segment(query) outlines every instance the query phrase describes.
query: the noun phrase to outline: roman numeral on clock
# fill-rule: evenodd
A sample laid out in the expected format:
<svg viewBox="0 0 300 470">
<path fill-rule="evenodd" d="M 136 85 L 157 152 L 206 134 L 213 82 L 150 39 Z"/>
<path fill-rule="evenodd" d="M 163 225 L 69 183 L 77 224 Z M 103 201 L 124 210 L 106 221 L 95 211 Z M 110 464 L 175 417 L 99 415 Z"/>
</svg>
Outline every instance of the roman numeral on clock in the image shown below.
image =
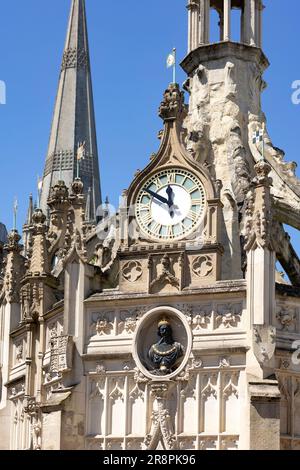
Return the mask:
<svg viewBox="0 0 300 470">
<path fill-rule="evenodd" d="M 141 214 L 141 220 L 144 225 L 147 226 L 152 222 L 152 217 L 150 212 L 146 212 L 143 214 Z"/>
<path fill-rule="evenodd" d="M 169 173 L 168 176 L 168 184 L 174 184 L 175 182 L 176 177 L 175 173 Z"/>
<path fill-rule="evenodd" d="M 151 228 L 151 232 L 158 236 L 160 233 L 160 231 L 162 227 L 162 225 L 158 223 L 155 223 Z"/>
<path fill-rule="evenodd" d="M 197 212 L 196 212 L 192 210 L 190 210 L 187 216 L 187 218 L 192 220 L 193 222 L 197 222 L 196 221 L 198 217 L 198 216 Z"/>
</svg>

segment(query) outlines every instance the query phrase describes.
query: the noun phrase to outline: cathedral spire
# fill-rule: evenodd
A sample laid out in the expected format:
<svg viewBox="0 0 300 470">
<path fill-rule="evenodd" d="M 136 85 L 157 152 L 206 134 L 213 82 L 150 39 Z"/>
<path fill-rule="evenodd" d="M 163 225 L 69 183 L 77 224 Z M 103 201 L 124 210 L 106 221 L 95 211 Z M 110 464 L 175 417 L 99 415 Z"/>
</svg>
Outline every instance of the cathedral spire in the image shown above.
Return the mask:
<svg viewBox="0 0 300 470">
<path fill-rule="evenodd" d="M 78 142 L 85 142 L 85 157 L 80 163 L 80 177 L 84 184 L 84 194 L 88 193 L 89 188 L 93 188 L 91 192 L 93 212 L 90 219 L 95 220 L 95 210 L 101 203 L 101 194 L 96 133 L 90 65 L 85 4 L 85 0 L 72 0 L 70 16 L 60 75 L 57 95 L 44 174 L 41 198 L 41 209 L 47 214 L 47 202 L 52 186 L 62 179 L 69 188 L 76 176 L 77 154 Z"/>
</svg>

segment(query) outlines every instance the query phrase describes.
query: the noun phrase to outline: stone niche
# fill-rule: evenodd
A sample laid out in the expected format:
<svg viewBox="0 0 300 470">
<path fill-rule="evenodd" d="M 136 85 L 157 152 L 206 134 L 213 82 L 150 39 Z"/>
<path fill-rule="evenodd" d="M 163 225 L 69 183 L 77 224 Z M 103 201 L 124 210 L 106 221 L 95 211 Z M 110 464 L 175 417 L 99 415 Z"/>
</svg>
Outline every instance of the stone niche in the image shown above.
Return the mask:
<svg viewBox="0 0 300 470">
<path fill-rule="evenodd" d="M 178 310 L 172 307 L 162 306 L 150 310 L 143 318 L 139 324 L 134 337 L 133 348 L 133 356 L 139 370 L 148 378 L 154 380 L 164 380 L 173 378 L 181 372 L 185 367 L 190 356 L 192 345 L 192 335 L 190 327 L 184 315 Z M 162 320 L 167 320 L 171 327 L 174 344 L 181 347 L 181 354 L 176 361 L 169 372 L 165 374 L 161 374 L 155 367 L 149 356 L 149 352 L 152 346 L 157 344 L 160 338 L 158 334 L 158 328 Z"/>
</svg>

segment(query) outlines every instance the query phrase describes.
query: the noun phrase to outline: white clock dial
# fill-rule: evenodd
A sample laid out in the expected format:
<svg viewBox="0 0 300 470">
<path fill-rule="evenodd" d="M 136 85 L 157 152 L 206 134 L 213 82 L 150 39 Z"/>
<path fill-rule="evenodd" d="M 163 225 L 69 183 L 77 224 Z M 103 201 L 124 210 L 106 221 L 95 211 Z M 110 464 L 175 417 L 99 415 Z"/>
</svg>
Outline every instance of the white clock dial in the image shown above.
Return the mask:
<svg viewBox="0 0 300 470">
<path fill-rule="evenodd" d="M 147 236 L 156 240 L 177 240 L 186 236 L 195 230 L 199 225 L 203 217 L 205 206 L 205 191 L 201 182 L 195 175 L 188 171 L 177 168 L 160 171 L 151 177 L 143 186 L 138 195 L 136 207 L 136 218 L 142 232 Z"/>
</svg>

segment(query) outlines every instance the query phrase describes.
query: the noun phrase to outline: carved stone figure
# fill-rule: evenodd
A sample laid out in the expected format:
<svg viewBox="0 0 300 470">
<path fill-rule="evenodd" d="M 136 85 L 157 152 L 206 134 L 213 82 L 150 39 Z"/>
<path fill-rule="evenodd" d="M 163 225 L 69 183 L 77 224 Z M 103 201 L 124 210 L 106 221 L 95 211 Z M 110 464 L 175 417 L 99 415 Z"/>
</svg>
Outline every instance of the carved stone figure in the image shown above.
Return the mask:
<svg viewBox="0 0 300 470">
<path fill-rule="evenodd" d="M 149 351 L 149 357 L 154 367 L 154 373 L 157 375 L 166 375 L 172 372 L 175 367 L 177 362 L 179 358 L 183 356 L 184 352 L 183 346 L 179 342 L 174 342 L 173 338 L 172 329 L 169 320 L 164 318 L 159 321 L 158 326 L 158 335 L 160 339 L 157 343 L 152 345 Z"/>
</svg>

